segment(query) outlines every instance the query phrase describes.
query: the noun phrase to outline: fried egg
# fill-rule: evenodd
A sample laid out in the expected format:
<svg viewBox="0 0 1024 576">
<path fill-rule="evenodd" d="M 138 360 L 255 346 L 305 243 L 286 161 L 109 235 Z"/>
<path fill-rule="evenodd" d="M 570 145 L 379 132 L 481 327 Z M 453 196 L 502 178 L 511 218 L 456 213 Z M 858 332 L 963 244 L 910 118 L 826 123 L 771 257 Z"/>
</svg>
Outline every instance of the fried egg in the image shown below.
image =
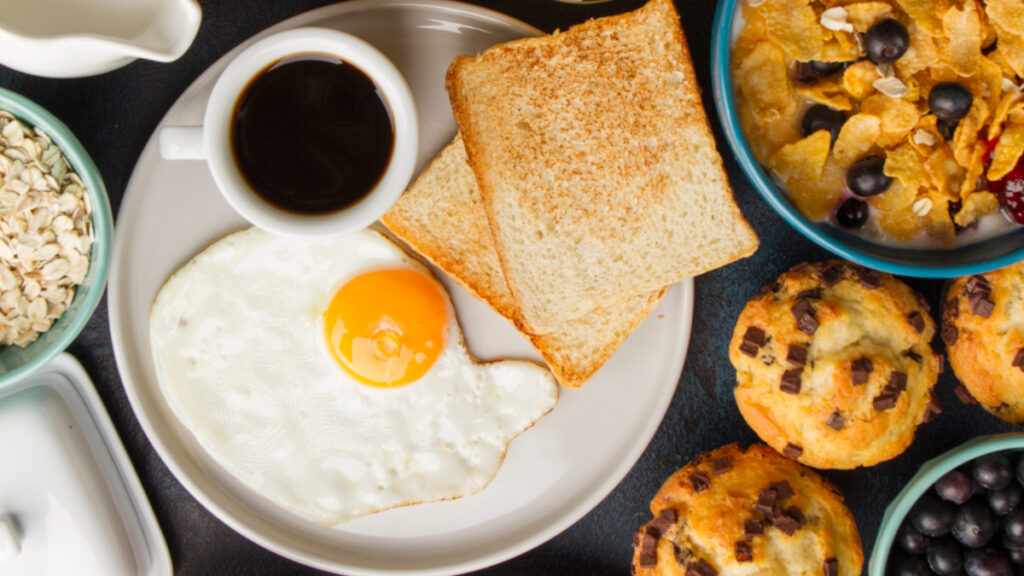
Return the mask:
<svg viewBox="0 0 1024 576">
<path fill-rule="evenodd" d="M 498 471 L 509 442 L 555 406 L 558 396 L 556 381 L 547 370 L 531 362 L 507 360 L 480 364 L 467 353 L 449 296 L 428 269 L 383 236 L 370 229 L 331 239 L 287 238 L 250 228 L 216 242 L 174 273 L 158 293 L 150 312 L 150 340 L 158 384 L 171 410 L 213 460 L 261 496 L 317 522 L 330 525 L 399 506 L 462 497 L 483 489 Z"/>
</svg>

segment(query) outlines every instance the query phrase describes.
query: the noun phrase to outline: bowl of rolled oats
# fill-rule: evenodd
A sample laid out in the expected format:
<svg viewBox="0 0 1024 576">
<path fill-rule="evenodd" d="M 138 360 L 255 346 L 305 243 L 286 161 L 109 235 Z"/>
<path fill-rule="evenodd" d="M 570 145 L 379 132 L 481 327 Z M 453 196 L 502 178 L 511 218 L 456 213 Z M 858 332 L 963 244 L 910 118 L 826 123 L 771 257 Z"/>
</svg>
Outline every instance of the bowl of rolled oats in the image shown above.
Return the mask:
<svg viewBox="0 0 1024 576">
<path fill-rule="evenodd" d="M 745 174 L 771 207 L 803 235 L 836 254 L 866 266 L 897 274 L 925 277 L 950 277 L 983 272 L 1024 260 L 1024 12 L 1016 0 L 722 0 L 717 4 L 712 47 L 712 71 L 715 100 L 726 136 Z"/>
<path fill-rule="evenodd" d="M 0 388 L 29 374 L 49 362 L 76 338 L 98 305 L 105 287 L 112 231 L 112 215 L 104 184 L 98 169 L 71 131 L 48 111 L 16 93 L 0 88 Z"/>
</svg>

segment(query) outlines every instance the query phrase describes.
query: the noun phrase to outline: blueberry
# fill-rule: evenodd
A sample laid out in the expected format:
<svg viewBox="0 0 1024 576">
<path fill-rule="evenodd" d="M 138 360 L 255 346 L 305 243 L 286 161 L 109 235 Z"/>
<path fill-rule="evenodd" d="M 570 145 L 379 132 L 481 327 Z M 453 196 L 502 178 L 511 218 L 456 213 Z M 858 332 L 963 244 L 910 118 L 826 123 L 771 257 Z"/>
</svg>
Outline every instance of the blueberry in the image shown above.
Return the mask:
<svg viewBox="0 0 1024 576">
<path fill-rule="evenodd" d="M 991 509 L 996 515 L 1003 516 L 1016 509 L 1021 500 L 1022 492 L 1018 484 L 1012 482 L 1001 490 L 992 491 L 987 495 L 988 503 Z"/>
<path fill-rule="evenodd" d="M 939 497 L 943 499 L 959 505 L 968 501 L 973 495 L 975 490 L 975 486 L 969 474 L 960 470 L 952 470 L 944 475 L 935 483 L 934 488 Z"/>
<path fill-rule="evenodd" d="M 907 51 L 910 41 L 910 37 L 906 28 L 899 21 L 892 19 L 886 19 L 878 22 L 870 27 L 863 37 L 864 47 L 870 60 L 877 64 L 893 63 L 901 57 Z"/>
<path fill-rule="evenodd" d="M 828 130 L 830 133 L 833 144 L 838 137 L 841 128 L 846 120 L 846 116 L 842 111 L 833 109 L 823 104 L 816 104 L 808 109 L 805 113 L 802 120 L 802 131 L 804 136 L 809 136 L 821 130 Z"/>
<path fill-rule="evenodd" d="M 869 213 L 867 203 L 857 198 L 851 197 L 842 202 L 837 208 L 835 214 L 835 218 L 836 222 L 840 227 L 848 229 L 856 229 L 861 227 L 868 221 Z"/>
<path fill-rule="evenodd" d="M 956 507 L 950 503 L 942 500 L 930 493 L 925 493 L 918 501 L 911 510 L 909 516 L 914 527 L 923 534 L 933 537 L 941 536 L 948 533 L 954 524 L 956 513 Z"/>
<path fill-rule="evenodd" d="M 955 122 L 951 123 L 941 119 L 938 119 L 936 123 L 936 128 L 946 141 L 951 141 L 954 139 L 956 130 L 959 123 Z"/>
<path fill-rule="evenodd" d="M 1003 531 L 1007 539 L 1018 544 L 1024 545 L 1024 509 L 1020 509 L 1010 512 L 1005 518 L 1003 524 Z"/>
<path fill-rule="evenodd" d="M 946 82 L 935 85 L 929 94 L 928 101 L 931 111 L 938 119 L 951 124 L 955 123 L 968 114 L 973 102 L 973 94 L 961 84 L 954 82 Z"/>
<path fill-rule="evenodd" d="M 921 533 L 908 522 L 904 522 L 897 533 L 896 538 L 897 545 L 903 550 L 911 554 L 923 554 L 928 544 L 928 538 Z"/>
<path fill-rule="evenodd" d="M 1024 566 L 1024 544 L 1016 543 L 1010 540 L 1004 535 L 1002 542 L 1003 547 L 1007 554 L 1007 556 L 1011 563 L 1017 566 Z"/>
<path fill-rule="evenodd" d="M 979 458 L 974 461 L 971 468 L 972 474 L 975 481 L 982 486 L 990 490 L 999 490 L 1004 488 L 1012 482 L 1014 474 L 1011 469 L 1011 464 L 1006 456 L 999 454 L 990 454 Z"/>
<path fill-rule="evenodd" d="M 811 70 L 817 75 L 823 77 L 829 76 L 838 72 L 844 69 L 847 63 L 842 62 L 832 62 L 810 61 Z"/>
<path fill-rule="evenodd" d="M 953 576 L 959 573 L 963 567 L 963 554 L 960 546 L 952 537 L 946 536 L 932 541 L 928 546 L 925 555 L 929 566 L 934 573 L 940 576 Z"/>
<path fill-rule="evenodd" d="M 889 576 L 931 576 L 932 573 L 923 557 L 917 556 L 902 556 L 890 561 L 890 567 L 886 574 Z"/>
<path fill-rule="evenodd" d="M 846 183 L 852 192 L 862 197 L 869 197 L 884 193 L 891 185 L 894 179 L 884 174 L 885 157 L 873 155 L 862 158 L 851 165 L 847 172 Z"/>
<path fill-rule="evenodd" d="M 980 550 L 973 550 L 968 553 L 964 562 L 964 566 L 968 576 L 1012 576 L 1012 570 L 1011 563 L 1005 554 L 993 548 L 985 548 Z"/>
<path fill-rule="evenodd" d="M 957 512 L 952 531 L 957 541 L 968 548 L 979 548 L 989 543 L 995 534 L 995 529 L 992 512 L 985 502 L 978 500 L 972 500 L 961 507 Z"/>
</svg>

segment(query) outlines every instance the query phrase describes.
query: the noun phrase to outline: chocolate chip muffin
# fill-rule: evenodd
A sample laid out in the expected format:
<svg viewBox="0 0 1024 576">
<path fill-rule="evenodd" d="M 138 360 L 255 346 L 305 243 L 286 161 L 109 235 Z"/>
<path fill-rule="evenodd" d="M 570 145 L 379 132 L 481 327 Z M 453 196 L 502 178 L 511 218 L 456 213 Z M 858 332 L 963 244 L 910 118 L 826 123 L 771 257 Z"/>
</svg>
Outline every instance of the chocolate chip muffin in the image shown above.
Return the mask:
<svg viewBox="0 0 1024 576">
<path fill-rule="evenodd" d="M 1024 424 L 1024 263 L 1019 263 L 996 271 L 954 280 L 949 287 L 943 313 L 942 338 L 945 342 L 953 371 L 971 396 L 958 389 L 962 399 L 975 399 L 989 412 L 1011 423 Z"/>
<path fill-rule="evenodd" d="M 863 560 L 860 538 L 852 516 L 838 491 L 816 473 L 762 445 L 754 445 L 745 451 L 735 443 L 703 455 L 673 474 L 664 484 L 650 503 L 653 518 L 634 535 L 633 573 L 639 575 L 716 576 L 814 574 L 829 576 L 860 576 Z"/>
<path fill-rule="evenodd" d="M 737 371 L 736 400 L 743 417 L 760 438 L 781 453 L 814 467 L 844 469 L 873 465 L 899 455 L 911 444 L 917 425 L 939 411 L 931 392 L 940 371 L 941 361 L 929 346 L 936 330 L 926 305 L 913 290 L 893 276 L 835 260 L 795 266 L 749 301 L 739 317 L 729 348 L 730 360 Z"/>
</svg>

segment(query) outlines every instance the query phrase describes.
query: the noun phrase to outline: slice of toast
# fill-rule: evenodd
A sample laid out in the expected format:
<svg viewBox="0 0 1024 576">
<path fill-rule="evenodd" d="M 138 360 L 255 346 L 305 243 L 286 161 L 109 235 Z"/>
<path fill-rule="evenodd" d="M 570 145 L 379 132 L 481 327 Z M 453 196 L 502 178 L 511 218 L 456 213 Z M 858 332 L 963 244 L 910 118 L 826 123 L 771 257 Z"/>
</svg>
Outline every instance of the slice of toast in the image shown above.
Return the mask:
<svg viewBox="0 0 1024 576">
<path fill-rule="evenodd" d="M 518 40 L 492 47 L 475 58 L 456 57 L 447 74 L 447 88 L 471 166 L 476 175 L 505 279 L 529 331 L 545 333 L 597 307 L 605 307 L 627 295 L 646 293 L 752 254 L 759 242 L 735 203 L 705 115 L 688 50 L 671 0 L 653 0 L 634 12 L 589 21 L 557 34 Z"/>
<path fill-rule="evenodd" d="M 523 328 L 516 304 L 505 283 L 480 198 L 475 176 L 467 163 L 462 139 L 457 137 L 433 160 L 412 185 L 380 220 L 396 236 L 510 321 L 531 340 L 561 385 L 568 388 L 578 388 L 607 360 L 635 328 L 644 321 L 660 300 L 664 289 L 628 298 L 617 306 L 592 312 L 584 317 L 566 322 L 556 330 L 542 335 L 531 334 Z"/>
</svg>

